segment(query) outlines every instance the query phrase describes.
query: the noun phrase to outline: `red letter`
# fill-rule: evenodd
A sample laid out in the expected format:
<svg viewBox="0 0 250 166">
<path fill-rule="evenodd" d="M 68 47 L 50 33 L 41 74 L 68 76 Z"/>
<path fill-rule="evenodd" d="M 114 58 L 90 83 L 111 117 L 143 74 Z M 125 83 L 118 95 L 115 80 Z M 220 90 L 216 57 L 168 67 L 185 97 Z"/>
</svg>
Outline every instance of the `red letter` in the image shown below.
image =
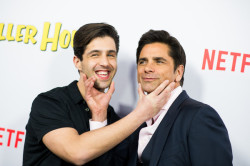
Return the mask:
<svg viewBox="0 0 250 166">
<path fill-rule="evenodd" d="M 244 54 L 243 57 L 242 63 L 241 72 L 245 72 L 244 71 L 246 65 L 250 65 L 250 62 L 246 62 L 246 59 L 249 58 L 250 58 L 250 54 Z"/>
<path fill-rule="evenodd" d="M 17 131 L 16 141 L 15 144 L 15 148 L 17 148 L 17 147 L 18 142 L 20 142 L 22 141 L 23 140 L 19 138 L 20 133 L 21 134 L 24 135 L 24 132 L 20 131 Z"/>
<path fill-rule="evenodd" d="M 226 54 L 227 56 L 228 52 L 224 51 L 219 51 L 218 59 L 217 64 L 216 70 L 225 70 L 225 67 L 220 67 L 220 63 L 223 62 L 225 62 L 225 59 L 223 59 L 220 57 L 224 54 Z"/>
<path fill-rule="evenodd" d="M 212 70 L 214 61 L 215 51 L 216 50 L 212 50 L 212 56 L 210 60 L 209 55 L 208 49 L 205 49 L 203 62 L 202 69 L 203 71 L 205 68 L 206 60 L 208 65 L 209 70 Z"/>
<path fill-rule="evenodd" d="M 5 128 L 0 128 L 0 131 L 5 131 Z M 0 142 L 0 146 L 2 146 L 2 144 L 4 143 Z M 4 135 L 0 135 L 0 138 L 4 137 L 2 136 Z"/>
<path fill-rule="evenodd" d="M 241 56 L 241 53 L 237 53 L 231 52 L 231 56 L 232 54 L 234 56 L 233 61 L 232 67 L 231 71 L 235 71 L 236 62 L 237 56 Z"/>
<path fill-rule="evenodd" d="M 15 133 L 15 130 L 7 129 L 7 130 L 9 133 L 8 141 L 7 146 L 10 146 L 11 139 L 12 135 L 12 133 Z"/>
</svg>

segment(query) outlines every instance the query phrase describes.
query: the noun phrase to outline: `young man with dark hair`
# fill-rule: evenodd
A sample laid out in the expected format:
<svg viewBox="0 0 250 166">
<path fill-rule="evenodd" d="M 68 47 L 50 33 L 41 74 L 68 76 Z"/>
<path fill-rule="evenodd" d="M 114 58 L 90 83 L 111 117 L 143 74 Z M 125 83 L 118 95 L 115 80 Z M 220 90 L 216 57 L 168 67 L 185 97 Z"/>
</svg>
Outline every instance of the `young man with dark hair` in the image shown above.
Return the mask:
<svg viewBox="0 0 250 166">
<path fill-rule="evenodd" d="M 102 166 L 123 165 L 128 154 L 126 141 L 122 142 L 144 122 L 156 115 L 167 100 L 174 86 L 174 82 L 168 85 L 168 81 L 163 82 L 156 90 L 149 95 L 144 95 L 139 84 L 139 94 L 140 98 L 137 107 L 129 114 L 120 120 L 110 105 L 109 107 L 109 102 L 114 91 L 114 84 L 112 81 L 117 69 L 117 55 L 119 47 L 119 37 L 113 26 L 103 23 L 84 24 L 75 34 L 74 41 L 74 51 L 75 55 L 73 61 L 80 74 L 79 81 L 74 81 L 67 86 L 56 88 L 44 93 L 39 94 L 33 102 L 29 120 L 26 129 L 26 135 L 24 148 L 23 161 L 23 166 L 69 166 L 73 165 Z M 104 91 L 107 87 L 109 89 L 105 94 Z"/>
<path fill-rule="evenodd" d="M 144 92 L 150 94 L 165 80 L 176 83 L 169 99 L 158 114 L 146 122 L 145 126 L 138 132 L 137 137 L 130 145 L 130 159 L 127 166 L 133 166 L 137 165 L 146 166 L 219 166 L 232 166 L 232 150 L 227 130 L 222 120 L 216 111 L 210 106 L 192 99 L 188 96 L 185 90 L 182 90 L 186 60 L 186 56 L 184 51 L 178 40 L 167 32 L 162 30 L 159 31 L 151 30 L 142 35 L 139 42 L 136 55 L 137 63 L 137 78 Z"/>
</svg>

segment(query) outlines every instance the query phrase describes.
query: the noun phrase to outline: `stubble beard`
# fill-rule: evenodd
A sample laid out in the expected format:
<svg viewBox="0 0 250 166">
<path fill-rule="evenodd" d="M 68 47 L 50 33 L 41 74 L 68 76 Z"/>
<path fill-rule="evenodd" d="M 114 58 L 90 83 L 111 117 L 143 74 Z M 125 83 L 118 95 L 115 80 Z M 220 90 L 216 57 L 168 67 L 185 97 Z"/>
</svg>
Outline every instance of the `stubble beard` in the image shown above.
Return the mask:
<svg viewBox="0 0 250 166">
<path fill-rule="evenodd" d="M 97 80 L 96 82 L 95 80 L 94 87 L 94 88 L 98 90 L 99 91 L 104 92 L 105 89 L 109 87 L 111 83 L 110 82 L 106 85 L 108 86 L 101 85 L 104 83 L 102 83 Z"/>
</svg>

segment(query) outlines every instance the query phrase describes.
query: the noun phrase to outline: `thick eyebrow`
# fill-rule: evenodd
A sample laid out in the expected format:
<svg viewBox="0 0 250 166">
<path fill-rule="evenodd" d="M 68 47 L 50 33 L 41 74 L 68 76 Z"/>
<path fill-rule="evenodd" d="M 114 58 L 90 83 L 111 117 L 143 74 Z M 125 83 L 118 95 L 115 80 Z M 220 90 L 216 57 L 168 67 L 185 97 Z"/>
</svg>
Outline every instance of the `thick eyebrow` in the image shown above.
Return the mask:
<svg viewBox="0 0 250 166">
<path fill-rule="evenodd" d="M 117 51 L 115 50 L 108 50 L 108 54 L 112 54 L 116 56 L 117 56 Z"/>
<path fill-rule="evenodd" d="M 94 53 L 98 53 L 102 51 L 100 50 L 91 50 L 91 51 L 86 54 L 88 55 Z M 112 53 L 116 53 L 116 51 L 114 50 L 109 50 L 106 52 Z"/>
<path fill-rule="evenodd" d="M 86 54 L 88 55 L 94 53 L 102 52 L 99 50 L 91 50 L 91 51 Z"/>
<path fill-rule="evenodd" d="M 138 62 L 141 61 L 147 61 L 147 58 L 139 58 Z"/>
<path fill-rule="evenodd" d="M 114 50 L 108 50 L 109 53 L 118 53 Z"/>
<path fill-rule="evenodd" d="M 155 57 L 152 59 L 156 61 L 160 60 L 166 62 L 167 60 L 165 58 L 161 57 Z"/>
</svg>

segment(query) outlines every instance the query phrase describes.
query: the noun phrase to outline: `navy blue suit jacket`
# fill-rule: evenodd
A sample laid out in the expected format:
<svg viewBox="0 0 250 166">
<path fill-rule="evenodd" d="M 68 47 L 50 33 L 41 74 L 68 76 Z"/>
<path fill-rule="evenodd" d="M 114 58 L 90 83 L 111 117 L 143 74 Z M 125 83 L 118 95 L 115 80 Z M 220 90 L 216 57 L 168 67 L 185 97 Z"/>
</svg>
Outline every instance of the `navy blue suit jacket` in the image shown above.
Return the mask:
<svg viewBox="0 0 250 166">
<path fill-rule="evenodd" d="M 232 150 L 227 130 L 222 120 L 218 114 L 214 109 L 207 105 L 190 98 L 184 90 L 177 98 L 171 106 L 149 142 L 143 152 L 142 155 L 143 166 L 232 166 Z M 130 145 L 130 152 L 129 150 L 130 157 L 128 161 L 128 166 L 135 166 L 137 162 L 137 155 L 138 139 L 139 129 L 134 134 L 134 135 Z"/>
</svg>

